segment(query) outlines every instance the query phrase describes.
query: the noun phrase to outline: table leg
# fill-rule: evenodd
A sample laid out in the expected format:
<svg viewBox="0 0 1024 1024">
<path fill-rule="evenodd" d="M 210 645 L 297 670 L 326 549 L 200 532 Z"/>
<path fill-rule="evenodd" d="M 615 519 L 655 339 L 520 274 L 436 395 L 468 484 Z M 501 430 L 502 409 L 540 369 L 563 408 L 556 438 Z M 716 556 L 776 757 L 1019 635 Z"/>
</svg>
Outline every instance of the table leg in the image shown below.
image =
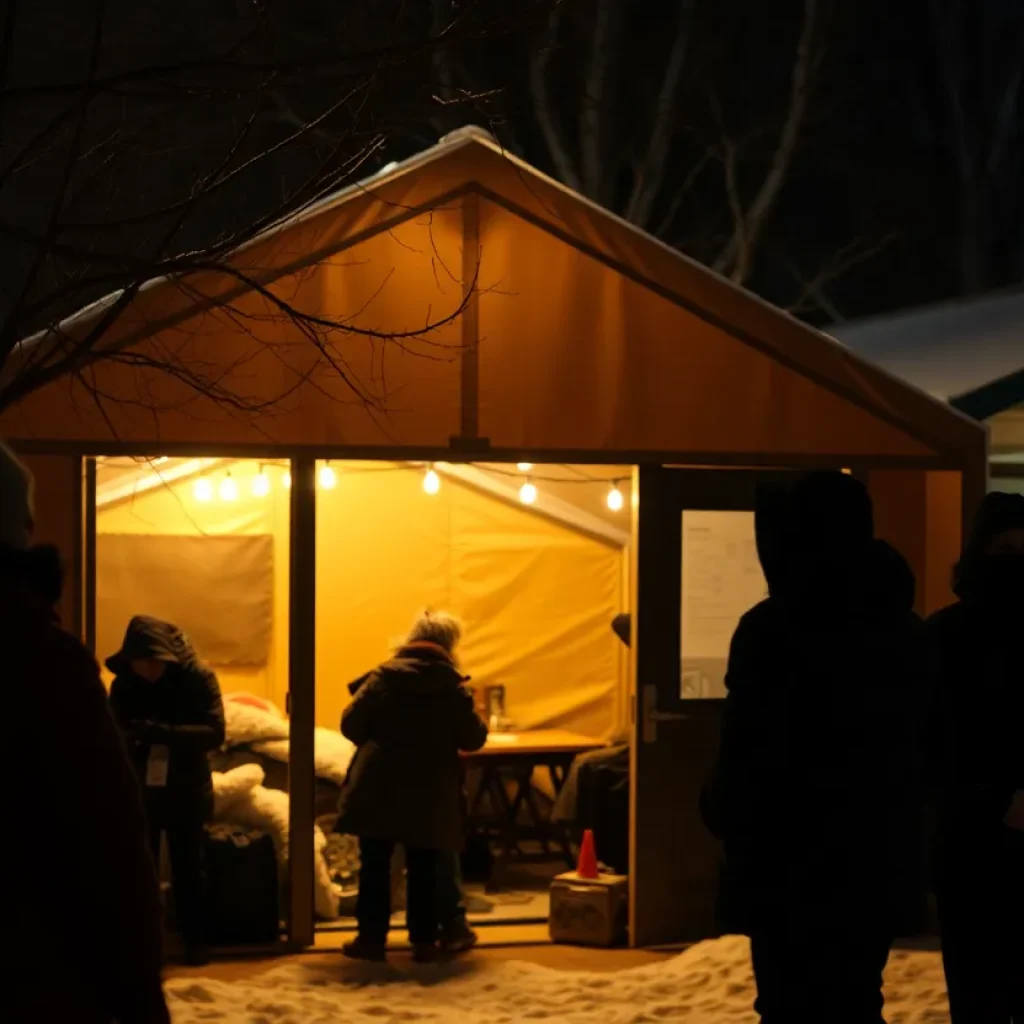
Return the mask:
<svg viewBox="0 0 1024 1024">
<path fill-rule="evenodd" d="M 491 794 L 493 807 L 499 830 L 498 843 L 498 853 L 492 868 L 491 877 L 486 888 L 490 892 L 499 891 L 504 885 L 509 861 L 517 846 L 516 811 L 513 803 L 509 800 L 501 770 L 495 770 L 492 776 Z"/>
<path fill-rule="evenodd" d="M 550 825 L 554 831 L 563 857 L 570 870 L 576 870 L 576 861 L 569 838 L 567 826 L 562 822 L 554 822 Z M 555 762 L 548 762 L 548 769 L 556 798 L 564 786 L 568 776 L 569 766 Z"/>
</svg>

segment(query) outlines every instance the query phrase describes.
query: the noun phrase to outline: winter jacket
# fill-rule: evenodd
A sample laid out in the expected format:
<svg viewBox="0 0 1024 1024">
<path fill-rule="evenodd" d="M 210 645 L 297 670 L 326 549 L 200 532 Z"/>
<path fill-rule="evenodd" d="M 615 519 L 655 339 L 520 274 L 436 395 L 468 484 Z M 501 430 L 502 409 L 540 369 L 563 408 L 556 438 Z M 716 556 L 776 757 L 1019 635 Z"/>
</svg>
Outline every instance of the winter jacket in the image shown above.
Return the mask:
<svg viewBox="0 0 1024 1024">
<path fill-rule="evenodd" d="M 185 636 L 173 626 L 140 615 L 131 621 L 124 648 L 143 639 L 148 642 L 151 654 L 167 662 L 167 668 L 159 680 L 152 683 L 134 674 L 123 652 L 109 658 L 106 665 L 116 674 L 110 692 L 111 709 L 125 736 L 138 777 L 145 787 L 148 760 L 154 744 L 166 745 L 170 751 L 165 797 L 171 801 L 208 802 L 212 792 L 211 770 L 208 755 L 224 743 L 225 729 L 222 699 L 216 676 L 202 664 Z"/>
<path fill-rule="evenodd" d="M 337 831 L 365 838 L 386 839 L 421 848 L 456 851 L 462 849 L 464 824 L 460 754 L 481 749 L 487 738 L 487 728 L 474 709 L 473 700 L 464 685 L 465 679 L 442 648 L 425 642 L 401 647 L 395 657 L 355 684 L 355 697 L 342 715 L 341 732 L 358 746 L 340 796 Z"/>
<path fill-rule="evenodd" d="M 940 825 L 949 842 L 958 844 L 998 828 L 1016 790 L 1024 790 L 1024 666 L 1019 635 L 1024 619 L 1024 601 L 1013 616 L 988 607 L 985 601 L 967 599 L 933 615 L 926 624 L 939 669 L 936 683 L 931 751 L 940 795 Z"/>
<path fill-rule="evenodd" d="M 915 929 L 923 907 L 925 872 L 924 800 L 921 731 L 926 699 L 928 662 L 922 624 L 913 611 L 914 584 L 907 564 L 889 546 L 876 542 L 850 556 L 815 562 L 785 577 L 785 583 L 741 620 L 731 645 L 720 754 L 702 805 L 707 825 L 725 844 L 720 906 L 725 929 L 748 934 L 783 915 L 805 914 L 810 921 L 861 919 L 900 933 Z"/>
<path fill-rule="evenodd" d="M 941 872 L 958 864 L 964 877 L 976 874 L 979 866 L 992 861 L 991 852 L 1006 840 L 1003 820 L 1016 790 L 1024 790 L 1024 743 L 1020 727 L 1024 719 L 1024 673 L 1019 636 L 1024 617 L 1024 555 L 990 550 L 1000 534 L 1024 529 L 1024 496 L 996 492 L 988 494 L 980 505 L 962 557 L 953 576 L 958 603 L 934 615 L 927 624 L 937 667 L 929 746 L 939 795 L 937 865 Z"/>
<path fill-rule="evenodd" d="M 146 841 L 139 789 L 108 706 L 96 662 L 78 640 L 61 630 L 51 607 L 56 595 L 52 573 L 37 581 L 11 561 L 25 562 L 26 552 L 0 552 L 0 644 L 4 652 L 3 672 L 5 709 L 10 730 L 5 749 L 20 752 L 4 773 L 8 781 L 5 814 L 21 838 L 5 844 L 5 929 L 14 938 L 4 955 L 6 969 L 14 980 L 5 993 L 5 1010 L 12 1021 L 73 1021 L 85 1024 L 161 1024 L 169 1020 L 161 989 L 161 918 L 157 883 Z"/>
</svg>

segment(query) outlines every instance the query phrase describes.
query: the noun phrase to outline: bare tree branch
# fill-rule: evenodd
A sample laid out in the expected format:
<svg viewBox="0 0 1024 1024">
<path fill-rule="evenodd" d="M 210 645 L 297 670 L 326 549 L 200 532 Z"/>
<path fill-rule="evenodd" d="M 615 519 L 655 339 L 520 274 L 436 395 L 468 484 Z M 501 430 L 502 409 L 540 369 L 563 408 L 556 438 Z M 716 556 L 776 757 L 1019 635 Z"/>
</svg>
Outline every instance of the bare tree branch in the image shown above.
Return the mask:
<svg viewBox="0 0 1024 1024">
<path fill-rule="evenodd" d="M 394 22 L 355 0 L 322 4 L 320 16 L 336 19 L 337 33 L 312 32 L 313 42 L 298 42 L 308 23 L 282 3 L 275 13 L 295 28 L 294 36 L 280 37 L 280 21 L 258 17 L 256 26 L 208 12 L 198 0 L 185 0 L 175 8 L 203 20 L 206 33 L 164 32 L 152 18 L 129 28 L 109 17 L 115 40 L 100 67 L 98 42 L 82 79 L 46 80 L 52 69 L 63 76 L 65 64 L 37 55 L 51 38 L 61 53 L 62 42 L 42 16 L 24 40 L 34 57 L 3 64 L 18 67 L 20 78 L 0 77 L 0 111 L 15 111 L 14 130 L 5 134 L 0 197 L 0 247 L 18 257 L 16 302 L 4 305 L 0 329 L 0 410 L 60 378 L 76 379 L 106 416 L 111 402 L 136 403 L 157 414 L 150 379 L 160 373 L 234 413 L 267 416 L 302 385 L 363 407 L 372 418 L 386 412 L 385 352 L 393 347 L 427 360 L 456 359 L 460 350 L 434 333 L 461 315 L 465 304 L 436 316 L 429 308 L 417 327 L 393 332 L 364 321 L 361 310 L 323 312 L 267 283 L 272 267 L 247 267 L 239 249 L 359 177 L 360 170 L 393 137 L 422 129 L 439 110 L 454 118 L 471 106 L 480 111 L 499 91 L 460 88 L 458 47 L 525 31 L 521 7 L 512 16 L 500 0 L 464 0 L 430 25 L 400 0 L 395 0 Z M 194 344 L 176 345 L 158 332 L 143 345 L 122 345 L 124 314 L 138 305 L 143 288 L 158 279 L 162 288 L 176 289 L 195 317 L 218 315 L 254 340 L 245 359 L 226 367 Z M 302 346 L 299 371 L 282 360 L 282 390 L 275 396 L 246 394 L 243 363 L 263 354 L 277 360 Z M 138 391 L 113 396 L 93 372 L 103 362 L 129 368 Z M 362 49 L 332 47 L 332 34 L 351 43 L 350 18 L 368 33 Z M 11 5 L 0 17 L 0 57 L 13 37 Z M 26 180 L 45 199 L 44 206 L 7 201 L 25 194 Z M 95 300 L 101 290 L 114 293 L 100 306 L 68 321 L 67 314 Z M 424 85 L 432 69 L 443 76 L 440 103 Z M 357 371 L 346 361 L 353 347 L 370 357 Z M 67 25 L 81 27 L 82 12 L 75 5 L 67 9 Z M 530 0 L 529 7 L 547 14 L 555 0 Z M 218 39 L 216 53 L 202 53 L 208 39 Z M 105 0 L 95 0 L 99 33 Z M 258 321 L 272 323 L 269 336 Z"/>
<path fill-rule="evenodd" d="M 714 262 L 713 267 L 718 273 L 727 273 L 736 283 L 743 283 L 751 272 L 753 251 L 784 186 L 797 146 L 809 99 L 811 70 L 814 62 L 813 47 L 818 0 L 804 0 L 804 17 L 790 80 L 790 98 L 787 112 L 769 168 L 754 198 L 742 215 L 742 223 L 737 223 L 732 238 Z"/>
<path fill-rule="evenodd" d="M 552 10 L 549 16 L 543 41 L 535 51 L 530 62 L 529 75 L 530 91 L 534 113 L 559 177 L 566 185 L 576 191 L 582 191 L 582 181 L 566 144 L 550 99 L 546 78 L 547 67 L 557 45 L 563 10 L 563 6 L 559 2 Z"/>
<path fill-rule="evenodd" d="M 856 240 L 838 250 L 829 261 L 820 267 L 810 276 L 805 276 L 796 265 L 789 268 L 800 289 L 795 299 L 786 306 L 787 311 L 795 315 L 801 315 L 816 309 L 824 312 L 833 323 L 843 322 L 846 318 L 829 296 L 827 289 L 855 267 L 871 260 L 897 239 L 895 233 L 889 233 L 874 241 Z"/>
<path fill-rule="evenodd" d="M 88 104 L 83 104 L 81 108 L 65 160 L 60 183 L 53 200 L 47 227 L 24 277 L 20 292 L 15 299 L 8 319 L 0 331 L 0 365 L 11 352 L 18 339 L 16 331 L 19 314 L 34 286 L 41 266 L 59 233 L 61 216 L 66 203 L 74 171 L 80 155 L 88 114 Z M 87 77 L 85 85 L 86 91 L 90 91 L 96 76 L 101 56 L 106 0 L 96 0 L 95 11 Z"/>
<path fill-rule="evenodd" d="M 602 122 L 605 114 L 613 48 L 611 38 L 615 0 L 598 0 L 592 28 L 590 51 L 579 124 L 580 134 L 579 146 L 583 189 L 586 195 L 598 202 L 603 202 L 606 182 Z"/>
<path fill-rule="evenodd" d="M 680 82 L 691 37 L 696 0 L 680 0 L 677 16 L 676 33 L 662 80 L 647 150 L 639 171 L 635 176 L 633 190 L 627 203 L 625 215 L 628 220 L 645 228 L 652 215 L 653 208 L 662 188 L 674 131 L 674 116 L 678 99 Z"/>
<path fill-rule="evenodd" d="M 712 153 L 709 149 L 697 160 L 693 163 L 684 179 L 675 187 L 672 199 L 654 233 L 656 237 L 662 238 L 668 234 L 697 179 L 712 157 Z"/>
</svg>

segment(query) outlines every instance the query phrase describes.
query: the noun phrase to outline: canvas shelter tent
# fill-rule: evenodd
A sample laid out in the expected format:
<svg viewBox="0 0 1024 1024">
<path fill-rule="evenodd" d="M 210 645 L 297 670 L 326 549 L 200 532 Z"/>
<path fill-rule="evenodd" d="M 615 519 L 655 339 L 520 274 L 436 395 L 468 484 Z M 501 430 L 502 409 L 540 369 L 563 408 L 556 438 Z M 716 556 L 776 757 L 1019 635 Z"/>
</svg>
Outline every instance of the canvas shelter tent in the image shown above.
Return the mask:
<svg viewBox="0 0 1024 1024">
<path fill-rule="evenodd" d="M 1014 290 L 835 325 L 829 330 L 853 351 L 989 426 L 992 484 L 993 488 L 1024 487 L 1024 292 Z"/>
<path fill-rule="evenodd" d="M 318 486 L 318 621 L 316 725 L 334 730 L 350 697 L 347 684 L 382 660 L 424 607 L 443 608 L 459 616 L 467 631 L 460 655 L 476 686 L 504 685 L 510 710 L 522 728 L 564 728 L 587 736 L 609 737 L 622 727 L 625 715 L 624 652 L 609 625 L 626 604 L 628 524 L 600 514 L 607 485 L 561 471 L 573 504 L 526 509 L 498 469 L 439 465 L 440 487 L 436 494 L 423 490 L 424 468 L 399 462 L 331 462 L 331 487 Z M 285 708 L 288 689 L 288 491 L 283 484 L 285 467 L 248 460 L 166 460 L 158 465 L 114 458 L 99 462 L 97 492 L 97 651 L 101 657 L 117 650 L 126 621 L 140 608 L 180 625 L 217 674 L 223 692 L 248 692 Z M 200 501 L 199 480 L 209 481 L 214 497 Z M 217 493 L 228 478 L 236 486 L 229 501 Z"/>
<path fill-rule="evenodd" d="M 708 933 L 718 854 L 696 818 L 696 793 L 714 745 L 720 701 L 684 701 L 680 685 L 682 516 L 690 509 L 749 515 L 758 474 L 812 467 L 847 468 L 865 478 L 876 500 L 878 531 L 902 550 L 917 572 L 922 610 L 944 603 L 965 517 L 985 490 L 986 434 L 979 425 L 508 155 L 485 132 L 466 128 L 423 153 L 302 212 L 202 273 L 147 284 L 102 338 L 106 358 L 75 378 L 53 380 L 2 414 L 0 428 L 31 460 L 52 503 L 41 505 L 40 533 L 63 545 L 82 585 L 70 588 L 66 613 L 95 639 L 95 455 L 289 459 L 291 467 L 287 669 L 293 731 L 292 774 L 310 778 L 317 655 L 317 542 L 316 459 L 632 465 L 634 503 L 628 593 L 634 632 L 629 668 L 636 723 L 632 778 L 631 938 L 639 944 Z M 292 866 L 291 939 L 301 944 L 312 937 L 307 851 L 296 845 Z M 80 338 L 114 300 L 107 299 L 60 326 L 58 341 Z M 302 789 L 292 795 L 292 834 L 300 844 L 313 807 Z M 161 370 L 169 361 L 217 380 L 217 394 L 197 393 L 183 374 Z M 333 328 L 311 338 L 281 308 L 300 309 Z M 17 357 L 29 362 L 56 339 L 52 333 L 26 340 Z"/>
</svg>

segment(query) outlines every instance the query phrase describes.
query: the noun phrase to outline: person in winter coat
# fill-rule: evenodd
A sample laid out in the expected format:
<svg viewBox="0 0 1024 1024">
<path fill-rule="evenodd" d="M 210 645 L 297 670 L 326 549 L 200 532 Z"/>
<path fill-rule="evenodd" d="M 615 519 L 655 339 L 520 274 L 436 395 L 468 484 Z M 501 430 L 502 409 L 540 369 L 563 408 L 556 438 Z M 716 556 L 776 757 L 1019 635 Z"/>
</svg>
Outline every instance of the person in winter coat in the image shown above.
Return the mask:
<svg viewBox="0 0 1024 1024">
<path fill-rule="evenodd" d="M 5 952 L 4 1018 L 13 1021 L 71 1021 L 82 1024 L 167 1024 L 169 1018 L 161 987 L 161 940 L 159 891 L 146 843 L 140 792 L 110 711 L 96 662 L 79 641 L 61 629 L 53 608 L 62 590 L 60 559 L 56 549 L 30 546 L 33 529 L 32 481 L 28 471 L 0 444 L 0 641 L 4 654 L 4 699 L 7 718 L 5 816 L 13 831 L 6 834 L 4 867 L 8 888 L 4 901 L 4 928 L 11 937 Z"/>
<path fill-rule="evenodd" d="M 213 794 L 209 754 L 224 743 L 225 727 L 222 700 L 216 676 L 202 664 L 184 634 L 173 625 L 141 614 L 130 620 L 121 650 L 106 660 L 107 667 L 115 676 L 110 693 L 110 706 L 124 734 L 139 779 L 143 786 L 151 849 L 158 864 L 162 835 L 166 833 L 177 917 L 188 963 L 206 963 L 204 825 L 212 812 Z"/>
<path fill-rule="evenodd" d="M 463 887 L 460 852 L 454 851 L 440 851 L 437 860 L 437 913 L 440 951 L 446 955 L 456 955 L 470 951 L 478 943 L 478 934 L 469 926 L 467 900 Z M 353 698 L 374 673 L 370 671 L 349 684 L 349 691 Z M 468 682 L 468 677 L 464 677 L 464 682 Z"/>
<path fill-rule="evenodd" d="M 358 747 L 341 792 L 337 830 L 359 837 L 361 868 L 357 907 L 358 937 L 344 948 L 345 955 L 355 959 L 384 960 L 390 915 L 390 864 L 396 843 L 405 848 L 408 879 L 408 925 L 415 958 L 428 961 L 438 952 L 438 858 L 462 849 L 464 822 L 460 753 L 481 749 L 487 738 L 487 727 L 477 714 L 454 658 L 461 629 L 450 615 L 426 613 L 416 622 L 405 644 L 363 682 L 341 719 L 341 732 Z"/>
<path fill-rule="evenodd" d="M 1024 622 L 1024 496 L 996 493 L 986 496 L 954 578 L 959 602 L 935 615 L 927 622 L 939 669 L 933 741 L 939 791 L 936 892 L 946 976 L 953 1024 L 1024 1024 L 1024 665 L 1020 635 Z"/>
<path fill-rule="evenodd" d="M 770 595 L 742 618 L 731 644 L 719 760 L 702 804 L 707 825 L 725 843 L 720 902 L 723 930 L 749 935 L 758 994 L 756 1008 L 765 1023 L 882 1022 L 881 976 L 894 938 L 916 928 L 924 899 L 923 786 L 919 734 L 928 680 L 924 627 L 913 611 L 915 582 L 907 564 L 891 547 L 873 539 L 873 511 L 867 491 L 854 478 L 837 473 L 814 473 L 798 481 L 787 498 L 773 491 L 756 532 Z"/>
</svg>

